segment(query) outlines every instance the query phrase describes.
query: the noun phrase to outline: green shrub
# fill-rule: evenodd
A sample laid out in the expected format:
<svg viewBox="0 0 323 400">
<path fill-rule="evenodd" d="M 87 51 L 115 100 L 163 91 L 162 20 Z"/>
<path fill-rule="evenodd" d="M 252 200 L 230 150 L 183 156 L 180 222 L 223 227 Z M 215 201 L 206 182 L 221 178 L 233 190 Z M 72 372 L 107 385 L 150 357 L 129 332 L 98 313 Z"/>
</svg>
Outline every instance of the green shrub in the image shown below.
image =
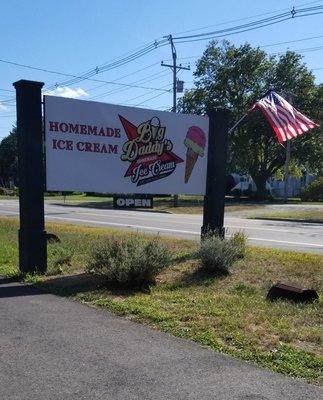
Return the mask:
<svg viewBox="0 0 323 400">
<path fill-rule="evenodd" d="M 237 257 L 241 259 L 245 257 L 246 251 L 247 236 L 242 232 L 235 232 L 232 236 L 230 240 L 229 240 L 232 244 L 235 249 L 235 251 L 237 255 Z"/>
<path fill-rule="evenodd" d="M 319 178 L 319 179 L 312 182 L 307 186 L 301 190 L 300 196 L 302 201 L 323 201 L 323 177 Z"/>
<path fill-rule="evenodd" d="M 205 272 L 214 275 L 220 275 L 229 274 L 234 262 L 245 256 L 246 242 L 246 235 L 236 231 L 230 239 L 223 239 L 216 235 L 207 234 L 204 238 L 198 252 L 198 256 L 201 262 L 202 268 Z"/>
<path fill-rule="evenodd" d="M 47 275 L 56 275 L 63 274 L 64 270 L 68 270 L 72 264 L 73 250 L 66 246 L 64 246 L 60 243 L 56 242 L 50 244 L 47 249 L 48 249 L 48 268 Z"/>
<path fill-rule="evenodd" d="M 41 283 L 43 281 L 43 277 L 40 275 L 36 273 L 28 273 L 23 276 L 23 281 L 26 283 L 34 284 Z"/>
<path fill-rule="evenodd" d="M 136 235 L 132 235 L 128 237 L 115 238 L 105 244 L 99 246 L 92 251 L 91 258 L 86 267 L 86 271 L 94 274 L 103 276 L 111 283 L 131 287 L 137 287 L 155 283 L 155 279 L 158 273 L 170 263 L 171 257 L 169 249 L 160 242 L 158 238 L 150 240 L 144 239 Z"/>
</svg>

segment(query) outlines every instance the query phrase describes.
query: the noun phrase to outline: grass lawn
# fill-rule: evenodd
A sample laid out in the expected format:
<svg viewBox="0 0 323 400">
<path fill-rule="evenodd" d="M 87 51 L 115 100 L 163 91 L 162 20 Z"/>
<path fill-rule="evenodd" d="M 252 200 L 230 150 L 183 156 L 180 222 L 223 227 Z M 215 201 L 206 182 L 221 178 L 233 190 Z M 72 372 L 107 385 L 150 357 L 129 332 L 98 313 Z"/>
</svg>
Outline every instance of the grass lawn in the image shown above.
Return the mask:
<svg viewBox="0 0 323 400">
<path fill-rule="evenodd" d="M 259 213 L 259 217 L 270 218 L 270 216 L 279 219 L 297 219 L 312 222 L 323 221 L 323 211 L 319 210 L 307 211 L 291 211 L 282 213 L 282 215 L 278 212 L 270 212 L 268 213 L 264 211 L 265 206 L 272 203 L 268 202 L 254 202 L 246 200 L 226 200 L 225 209 L 225 213 L 236 212 Z M 178 214 L 203 214 L 203 196 L 195 196 L 181 195 L 179 198 L 179 207 L 173 207 L 173 197 L 154 197 L 154 209 L 150 211 L 164 212 Z M 113 202 L 112 197 L 107 197 L 87 196 L 80 194 L 82 195 L 74 195 L 66 196 L 65 201 L 66 205 L 90 208 L 109 209 L 113 208 Z M 46 199 L 54 202 L 57 200 L 61 202 L 64 200 L 64 196 L 47 196 Z M 290 201 L 291 204 L 296 202 Z M 257 214 L 254 218 L 258 218 Z"/>
<path fill-rule="evenodd" d="M 178 207 L 174 207 L 173 197 L 154 197 L 154 208 L 149 211 L 179 214 L 203 214 L 203 196 L 197 196 L 181 195 L 179 198 L 179 203 Z M 60 203 L 65 202 L 66 206 L 75 206 L 88 208 L 107 209 L 113 209 L 113 197 L 105 197 L 87 196 L 83 195 L 72 195 L 64 197 L 62 196 L 46 196 L 45 199 L 52 202 L 56 201 Z M 225 205 L 225 212 L 230 212 L 259 211 L 263 210 L 264 204 L 255 202 L 228 200 Z"/>
<path fill-rule="evenodd" d="M 260 213 L 250 218 L 257 219 L 280 220 L 292 220 L 308 222 L 323 223 L 323 206 L 322 209 L 304 210 L 300 210 L 278 211 L 272 211 L 264 213 Z"/>
<path fill-rule="evenodd" d="M 191 256 L 199 244 L 191 241 L 161 238 L 171 249 L 173 256 L 172 265 L 158 276 L 157 285 L 145 291 L 125 290 L 108 287 L 102 279 L 84 274 L 84 266 L 90 251 L 97 243 L 108 240 L 113 235 L 129 235 L 129 233 L 105 229 L 67 225 L 48 224 L 46 231 L 56 233 L 61 239 L 61 243 L 48 244 L 49 264 L 48 275 L 44 277 L 26 277 L 31 281 L 51 292 L 102 308 L 181 337 L 191 339 L 215 350 L 235 356 L 292 376 L 304 378 L 313 383 L 322 383 L 323 363 L 322 329 L 323 319 L 323 257 L 315 254 L 305 254 L 275 250 L 249 247 L 245 258 L 236 264 L 230 276 L 210 278 L 198 272 L 198 261 Z M 281 301 L 270 303 L 264 299 L 271 284 L 280 280 L 314 288 L 320 293 L 320 300 L 313 304 L 297 304 Z M 17 274 L 17 220 L 8 218 L 0 218 L 0 275 L 13 276 Z"/>
<path fill-rule="evenodd" d="M 228 213 L 234 212 L 250 218 L 294 220 L 296 219 L 301 221 L 312 222 L 323 222 L 323 212 L 319 210 L 315 210 L 307 211 L 308 210 L 297 211 L 291 210 L 287 212 L 266 211 L 265 207 L 270 204 L 274 204 L 278 201 L 269 201 L 257 202 L 246 199 L 238 200 L 240 199 L 227 198 L 225 206 L 225 212 Z M 154 197 L 154 208 L 150 211 L 180 214 L 203 214 L 203 196 L 181 195 L 179 198 L 179 207 L 173 207 L 173 197 Z M 88 196 L 84 194 L 73 194 L 65 196 L 58 195 L 52 196 L 45 194 L 45 200 L 55 203 L 64 204 L 67 206 L 75 206 L 87 208 L 108 209 L 113 209 L 113 198 L 110 196 Z M 294 198 L 289 200 L 287 204 L 309 204 L 313 205 L 322 203 L 309 202 L 311 203 L 301 203 L 300 199 Z M 18 199 L 18 197 L 12 196 L 6 196 L 0 195 L 0 199 Z"/>
</svg>

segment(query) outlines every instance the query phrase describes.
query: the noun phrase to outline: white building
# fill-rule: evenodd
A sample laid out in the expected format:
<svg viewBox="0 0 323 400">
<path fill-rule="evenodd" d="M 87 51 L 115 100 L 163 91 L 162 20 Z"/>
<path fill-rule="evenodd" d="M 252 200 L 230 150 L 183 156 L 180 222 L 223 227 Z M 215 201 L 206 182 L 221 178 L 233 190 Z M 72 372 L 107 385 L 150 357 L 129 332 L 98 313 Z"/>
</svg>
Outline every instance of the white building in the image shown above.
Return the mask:
<svg viewBox="0 0 323 400">
<path fill-rule="evenodd" d="M 287 192 L 287 197 L 295 197 L 299 195 L 302 188 L 306 186 L 315 179 L 315 176 L 310 174 L 304 174 L 301 178 L 297 178 L 289 177 Z M 244 192 L 251 189 L 254 193 L 257 189 L 255 183 L 249 175 L 241 175 L 234 173 L 230 175 L 235 179 L 236 185 L 230 190 L 232 191 L 236 189 L 240 190 Z M 284 197 L 284 192 L 285 184 L 283 180 L 279 180 L 272 177 L 266 183 L 266 188 L 270 194 L 276 197 Z"/>
</svg>

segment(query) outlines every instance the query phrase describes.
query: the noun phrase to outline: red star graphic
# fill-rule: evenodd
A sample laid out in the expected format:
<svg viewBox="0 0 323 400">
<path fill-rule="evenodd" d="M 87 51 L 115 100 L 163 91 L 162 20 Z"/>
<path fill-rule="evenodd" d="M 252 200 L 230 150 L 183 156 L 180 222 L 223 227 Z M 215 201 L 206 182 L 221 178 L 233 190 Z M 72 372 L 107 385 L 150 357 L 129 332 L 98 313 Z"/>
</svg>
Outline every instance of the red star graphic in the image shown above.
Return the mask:
<svg viewBox="0 0 323 400">
<path fill-rule="evenodd" d="M 171 151 L 164 151 L 160 156 L 155 154 L 140 156 L 136 159 L 132 161 L 124 176 L 132 176 L 134 168 L 141 164 L 145 167 L 149 165 L 158 160 L 165 162 L 173 162 L 176 164 L 183 162 L 183 160 Z M 129 121 L 120 115 L 119 116 L 120 120 L 122 124 L 126 134 L 129 140 L 132 140 L 138 137 L 137 131 L 137 127 Z M 137 144 L 141 147 L 140 143 Z"/>
</svg>

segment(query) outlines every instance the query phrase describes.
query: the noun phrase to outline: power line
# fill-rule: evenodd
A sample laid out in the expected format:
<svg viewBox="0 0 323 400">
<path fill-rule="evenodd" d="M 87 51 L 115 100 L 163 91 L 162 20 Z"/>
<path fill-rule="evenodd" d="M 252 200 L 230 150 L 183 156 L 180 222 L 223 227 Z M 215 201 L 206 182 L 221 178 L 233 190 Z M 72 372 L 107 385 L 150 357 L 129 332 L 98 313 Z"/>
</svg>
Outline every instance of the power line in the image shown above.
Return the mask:
<svg viewBox="0 0 323 400">
<path fill-rule="evenodd" d="M 83 78 L 90 81 L 100 82 L 104 82 L 102 86 L 110 84 L 125 87 L 124 89 L 119 89 L 110 91 L 88 98 L 92 100 L 100 98 L 113 94 L 119 93 L 127 90 L 131 88 L 136 88 L 148 90 L 152 90 L 149 93 L 163 89 L 157 88 L 147 87 L 134 84 L 118 83 L 114 81 L 106 81 L 97 79 Z M 260 48 L 279 45 L 309 40 L 318 38 L 323 37 L 323 35 L 289 41 L 281 42 L 259 46 Z M 321 50 L 323 46 L 312 47 L 292 50 L 290 51 L 297 52 L 305 52 Z M 0 100 L 0 105 L 2 104 L 8 107 L 14 107 L 14 104 L 10 104 L 11 102 L 15 102 L 15 98 L 8 98 L 10 99 Z M 159 72 L 135 82 L 135 83 L 143 81 L 146 83 L 156 79 L 152 79 L 148 81 L 146 79 L 149 77 L 158 75 L 157 79 L 161 77 L 167 75 Z M 139 70 L 128 74 L 129 76 L 155 65 L 160 64 L 157 62 Z M 199 58 L 201 56 L 191 56 L 189 57 L 185 57 L 179 58 L 180 60 L 189 59 Z M 47 72 L 53 73 L 62 74 L 66 76 L 72 76 L 71 74 L 67 74 L 55 71 L 51 71 L 47 70 Z M 34 69 L 40 69 L 37 67 L 26 66 L 19 64 L 19 66 L 26 67 Z M 284 52 L 278 52 L 272 54 L 277 55 L 284 54 Z M 319 70 L 323 68 L 315 68 L 311 70 Z M 13 92 L 15 91 L 5 90 L 9 92 Z M 4 60 L 0 60 L 0 62 L 5 62 Z M 168 92 L 168 90 L 164 90 L 164 92 Z"/>
<path fill-rule="evenodd" d="M 206 32 L 201 33 L 192 35 L 180 36 L 174 37 L 174 40 L 189 39 L 203 37 L 208 36 L 212 36 L 224 33 L 229 33 L 233 31 L 242 29 L 247 28 L 261 24 L 277 20 L 282 18 L 289 17 L 290 17 L 290 11 L 289 11 L 282 13 L 266 18 L 254 21 L 248 23 L 227 28 L 214 31 Z"/>
<path fill-rule="evenodd" d="M 150 91 L 152 92 L 145 93 L 132 98 L 127 100 L 126 103 L 121 103 L 123 104 L 127 104 L 127 103 L 137 99 L 141 97 L 143 97 L 152 93 L 156 91 L 154 90 Z M 168 84 L 165 85 L 160 88 L 165 88 L 170 86 L 172 85 L 168 83 Z M 170 90 L 167 91 L 170 92 Z"/>
<path fill-rule="evenodd" d="M 134 107 L 139 106 L 149 101 L 158 97 L 159 97 L 165 93 L 160 93 L 140 103 L 133 105 L 136 106 Z"/>
<path fill-rule="evenodd" d="M 138 55 L 138 53 L 147 50 L 147 48 L 151 46 L 151 43 L 148 44 L 142 45 L 138 47 L 131 51 L 126 52 L 119 56 L 103 63 L 100 65 L 80 73 L 76 75 L 79 77 L 88 74 L 92 72 L 96 72 L 94 73 L 96 74 L 102 71 L 100 69 L 108 65 L 116 62 L 120 62 L 125 59 L 128 60 L 131 55 L 136 54 Z M 52 85 L 49 85 L 55 87 L 60 84 L 62 83 L 56 83 Z M 156 41 L 155 40 L 154 44 L 159 42 Z"/>
<path fill-rule="evenodd" d="M 108 84 L 114 85 L 131 88 L 136 88 L 150 90 L 154 89 L 155 90 L 162 90 L 157 88 L 148 87 L 137 85 L 123 83 L 119 83 L 111 81 L 107 81 L 98 79 L 88 78 L 83 78 L 90 81 L 100 82 Z"/>
<path fill-rule="evenodd" d="M 288 41 L 274 43 L 270 44 L 262 45 L 258 46 L 259 48 L 272 47 L 280 45 L 293 43 L 311 40 L 313 39 L 322 38 L 323 36 L 323 35 L 317 35 L 319 36 L 314 36 L 306 38 L 299 39 Z M 201 55 L 193 55 L 195 56 L 181 57 L 177 59 L 179 60 L 186 60 L 197 59 L 201 57 Z M 296 52 L 302 50 L 304 50 L 306 49 L 300 49 L 300 50 L 294 49 L 296 50 L 291 49 L 290 51 L 294 51 Z M 306 48 L 307 51 L 308 50 L 310 50 L 312 48 Z M 164 61 L 169 61 L 172 59 L 167 59 Z"/>
<path fill-rule="evenodd" d="M 126 64 L 127 63 L 131 61 L 129 61 L 129 56 L 125 58 L 122 58 L 128 55 L 132 55 L 136 54 L 137 56 L 139 55 L 139 51 L 142 51 L 147 50 L 148 47 L 151 47 L 152 43 L 147 44 L 149 45 L 144 45 L 140 46 L 132 51 L 127 52 L 122 55 L 108 61 L 96 67 L 86 71 L 83 73 L 77 74 L 77 77 L 80 78 L 86 75 L 87 77 L 91 73 L 97 74 L 103 72 L 103 68 L 104 68 L 110 65 L 110 67 L 113 62 L 117 62 L 121 63 L 122 60 L 127 60 Z M 60 85 L 65 84 L 65 87 L 73 83 L 68 84 L 68 83 L 64 81 L 62 82 L 56 83 L 51 85 L 46 89 L 52 90 L 50 89 L 55 88 Z M 153 46 L 156 48 L 163 42 L 165 42 L 165 40 L 161 38 L 160 39 L 153 42 Z M 82 78 L 80 81 L 83 80 Z M 76 83 L 78 82 L 73 82 Z"/>
<path fill-rule="evenodd" d="M 2 89 L 0 87 L 0 91 L 10 92 L 14 93 L 14 90 Z M 159 64 L 159 63 L 158 62 L 158 64 Z"/>
<path fill-rule="evenodd" d="M 285 12 L 266 18 L 250 22 L 250 23 L 239 25 L 224 29 L 192 35 L 180 36 L 174 37 L 174 41 L 177 43 L 181 43 L 192 42 L 203 40 L 208 40 L 221 37 L 244 32 L 257 29 L 264 27 L 273 25 L 287 20 L 307 16 L 314 15 L 322 13 L 323 6 L 315 6 L 317 7 L 312 7 L 300 9 L 295 10 L 294 6 L 291 11 Z"/>
<path fill-rule="evenodd" d="M 119 56 L 107 61 L 103 62 L 99 67 L 102 67 L 108 64 L 113 62 L 114 61 L 119 60 L 123 58 L 128 55 L 133 54 L 133 53 L 146 48 L 147 46 L 148 45 L 152 44 L 150 43 L 146 44 L 144 44 L 130 51 L 124 53 Z M 159 38 L 154 42 L 157 42 L 157 40 L 161 40 L 164 38 Z"/>
<path fill-rule="evenodd" d="M 294 43 L 299 42 L 311 40 L 323 37 L 323 35 L 318 35 L 320 36 L 315 36 L 299 39 L 288 41 L 281 42 L 270 44 L 259 46 L 261 48 L 267 47 L 271 47 L 279 45 Z"/>
<path fill-rule="evenodd" d="M 131 99 L 127 99 L 126 102 L 121 103 L 121 104 L 126 105 L 132 105 L 128 103 L 138 98 L 148 95 L 150 93 L 144 93 L 146 94 L 144 94 L 137 96 L 136 97 Z M 139 103 L 139 105 L 142 104 L 146 103 L 146 102 L 160 96 L 154 96 L 148 99 L 143 102 Z M 171 84 L 167 84 L 164 86 L 162 86 L 162 88 L 171 86 Z M 178 76 L 180 76 L 182 72 L 182 70 L 180 70 L 178 74 Z M 151 93 L 156 91 L 153 90 Z M 171 92 L 171 90 L 168 91 Z"/>
<path fill-rule="evenodd" d="M 299 53 L 313 51 L 322 50 L 323 48 L 323 46 L 317 46 L 315 47 L 305 48 L 301 49 L 291 50 L 288 51 L 294 51 L 292 52 Z M 278 55 L 285 54 L 285 52 L 276 52 L 278 53 L 273 53 L 274 55 Z"/>
<path fill-rule="evenodd" d="M 225 21 L 225 22 L 215 24 L 198 28 L 193 29 L 175 33 L 174 35 L 179 35 L 187 33 L 192 32 L 200 31 L 204 29 L 208 29 L 213 27 L 226 25 L 230 23 L 238 22 L 250 19 L 267 15 L 275 14 L 276 13 L 291 10 L 288 8 L 283 8 L 285 9 L 281 9 L 263 13 L 237 19 Z M 315 0 L 317 1 L 306 2 L 308 3 L 297 4 L 294 6 L 300 7 L 317 3 L 321 3 L 323 1 L 321 0 Z"/>
<path fill-rule="evenodd" d="M 59 85 L 69 86 L 75 84 L 96 74 L 101 73 L 128 63 L 152 51 L 158 47 L 163 46 L 167 44 L 168 39 L 164 38 L 160 40 L 152 42 L 146 46 L 142 47 L 136 52 L 129 55 L 123 58 L 119 58 L 114 61 L 107 64 L 103 64 L 101 67 L 97 67 L 91 70 L 80 76 L 72 76 L 73 79 L 61 82 Z M 301 9 L 296 11 L 294 7 L 290 12 L 281 14 L 265 19 L 236 27 L 230 28 L 220 31 L 215 31 L 218 32 L 223 32 L 235 30 L 240 29 L 243 27 L 248 26 L 258 25 L 267 21 L 271 21 L 276 20 L 275 23 L 281 22 L 287 19 L 294 18 L 297 13 L 308 11 L 313 11 L 321 8 L 319 7 L 312 7 L 305 9 Z M 204 34 L 193 35 L 189 36 L 190 38 L 200 36 L 210 35 L 211 33 L 203 33 Z M 188 36 L 173 38 L 178 40 L 188 38 Z M 46 90 L 51 90 L 55 88 L 58 84 L 51 86 Z M 256 28 L 262 27 L 267 25 L 261 25 Z M 284 16 L 288 16 L 288 18 L 281 18 Z M 309 4 L 317 3 L 315 2 L 310 2 Z M 307 15 L 313 15 L 312 13 Z M 275 22 L 271 22 L 272 25 Z"/>
<path fill-rule="evenodd" d="M 136 107 L 146 103 L 147 102 L 161 96 L 161 95 L 165 93 L 160 93 L 150 98 L 145 100 L 142 102 L 132 105 L 132 106 Z M 132 104 L 124 103 L 123 104 L 131 105 Z M 173 107 L 170 107 L 170 109 L 173 109 Z M 129 99 L 128 101 L 130 101 Z"/>
<path fill-rule="evenodd" d="M 159 64 L 159 62 L 155 62 L 157 63 L 154 63 L 139 69 L 128 74 L 122 76 L 113 80 L 113 82 L 117 82 L 117 81 L 122 79 L 133 75 L 143 71 Z M 96 86 L 92 88 L 88 89 L 87 88 L 87 92 L 94 90 L 95 90 L 106 85 L 107 84 L 101 84 L 103 85 Z"/>
<path fill-rule="evenodd" d="M 180 43 L 184 43 L 188 41 L 195 41 L 209 39 L 226 35 L 239 33 L 275 24 L 286 20 L 292 18 L 317 14 L 322 12 L 314 12 L 322 9 L 322 6 L 318 6 L 295 10 L 294 7 L 291 11 L 278 14 L 274 16 L 238 26 L 220 30 L 193 35 L 175 37 L 174 40 Z M 44 72 L 54 73 L 72 78 L 61 82 L 60 85 L 69 86 L 78 83 L 83 80 L 90 80 L 91 77 L 99 73 L 101 73 L 126 64 L 140 57 L 141 57 L 159 47 L 167 44 L 168 40 L 165 38 L 159 41 L 156 41 L 125 57 L 93 69 L 82 75 L 65 74 L 57 71 L 50 71 L 43 68 L 31 67 L 34 69 L 40 70 Z M 57 84 L 47 88 L 47 90 L 52 90 L 56 88 L 58 84 Z M 18 63 L 8 62 L 14 65 L 19 65 Z M 307 12 L 307 14 L 300 15 L 305 12 Z M 0 60 L 1 62 L 5 62 L 5 60 Z M 29 68 L 32 66 L 23 66 Z M 111 84 L 117 82 L 108 82 Z"/>
<path fill-rule="evenodd" d="M 92 78 L 95 75 L 119 67 L 144 56 L 158 47 L 168 44 L 168 39 L 164 38 L 158 41 L 155 41 L 145 46 L 141 46 L 138 51 L 127 53 L 126 57 L 119 57 L 99 67 L 95 67 L 80 75 L 69 74 L 58 71 L 54 71 L 43 68 L 27 65 L 5 60 L 0 60 L 0 62 L 40 71 L 63 76 L 71 78 L 58 84 L 46 88 L 52 91 L 60 85 L 69 86 L 80 82 L 86 80 L 126 87 L 131 87 L 149 90 L 159 90 L 161 89 L 128 84 L 118 83 L 114 81 L 108 81 Z M 294 8 L 290 11 L 282 13 L 266 18 L 248 23 L 225 29 L 193 35 L 175 37 L 176 43 L 182 43 L 201 40 L 208 40 L 217 37 L 221 37 L 256 29 L 275 24 L 293 18 L 321 14 L 323 6 L 317 6 L 297 10 Z M 2 103 L 9 103 L 15 99 L 7 99 Z M 316 2 L 306 3 L 308 4 L 318 3 Z"/>
<path fill-rule="evenodd" d="M 51 86 L 44 88 L 48 91 L 53 90 L 59 86 L 69 86 L 80 82 L 84 80 L 90 80 L 103 83 L 109 84 L 113 84 L 121 86 L 131 86 L 111 81 L 107 81 L 91 78 L 93 76 L 106 71 L 122 66 L 143 56 L 149 53 L 155 49 L 159 47 L 167 44 L 167 39 L 163 39 L 159 41 L 155 41 L 142 49 L 123 58 L 119 58 L 112 62 L 104 65 L 100 67 L 96 67 L 83 74 L 79 75 L 69 74 L 58 71 L 55 71 L 44 68 L 36 67 L 11 61 L 0 59 L 0 62 L 21 67 L 39 71 L 58 75 L 72 78 L 73 79 L 66 80 Z M 147 88 L 148 90 L 153 89 L 151 88 Z"/>
<path fill-rule="evenodd" d="M 160 78 L 169 74 L 167 72 L 166 74 L 162 71 L 159 72 L 154 74 L 153 74 L 147 77 L 146 77 L 134 82 L 135 83 L 147 83 Z M 124 88 L 122 89 L 116 89 L 93 96 L 88 99 L 91 100 L 92 100 L 104 97 L 106 97 L 113 94 L 117 94 L 128 90 L 132 88 Z M 151 79 L 147 79 L 153 76 L 155 76 L 155 78 Z"/>
<path fill-rule="evenodd" d="M 148 87 L 137 85 L 135 85 L 123 83 L 119 83 L 111 81 L 101 80 L 103 79 L 87 78 L 83 77 L 83 80 L 87 80 L 97 82 L 114 85 L 122 87 L 136 88 L 150 90 L 154 89 L 155 90 L 160 90 L 157 88 Z M 0 62 L 3 62 L 16 65 L 23 67 L 32 69 L 41 70 L 45 72 L 50 73 L 66 76 L 76 77 L 76 75 L 69 74 L 63 73 L 58 71 L 46 70 L 42 68 L 34 67 L 20 64 L 7 61 L 3 60 L 0 60 Z M 4 103 L 15 101 L 15 98 L 14 98 L 1 102 Z M 52 90 L 56 88 L 55 87 L 52 89 L 47 89 L 47 93 L 49 91 L 54 91 Z"/>
<path fill-rule="evenodd" d="M 88 71 L 87 73 L 76 76 L 74 75 L 72 79 L 60 82 L 59 84 L 51 85 L 53 86 L 46 89 L 50 90 L 58 85 L 70 86 L 70 85 L 78 83 L 83 80 L 88 79 L 93 76 L 127 64 L 139 58 L 140 58 L 154 50 L 167 44 L 167 39 L 163 39 L 159 41 L 155 41 L 147 46 L 143 49 L 131 54 L 128 56 L 100 67 L 96 67 Z"/>
<path fill-rule="evenodd" d="M 120 90 L 119 89 L 111 91 L 91 97 L 90 99 L 96 99 L 102 97 L 111 93 L 112 94 L 127 90 L 131 88 L 136 88 L 155 91 L 161 90 L 163 89 L 158 88 L 148 87 L 134 84 L 118 83 L 114 81 L 105 81 L 94 79 L 87 78 L 87 80 L 102 82 L 104 82 L 104 85 L 109 84 L 125 87 L 124 89 Z M 166 72 L 166 74 L 162 72 L 158 72 L 149 76 L 136 81 L 136 83 L 142 82 L 147 83 L 156 79 L 153 79 L 147 80 L 148 77 L 154 76 L 158 75 L 158 78 L 168 75 Z M 12 102 L 16 100 L 12 97 L 11 99 L 7 99 L 2 101 L 0 101 L 0 105 L 2 103 L 7 106 L 14 106 L 10 104 L 7 103 Z M 139 70 L 137 72 L 145 69 L 149 67 L 146 67 Z M 134 75 L 134 71 L 133 73 L 127 75 Z M 168 92 L 167 90 L 163 90 L 163 92 Z M 152 65 L 156 65 L 156 63 L 155 63 Z M 160 63 L 158 62 L 157 62 L 158 65 Z M 47 93 L 51 93 L 52 91 L 51 92 L 47 92 Z"/>
<path fill-rule="evenodd" d="M 143 71 L 156 65 L 159 65 L 159 62 L 157 62 L 144 67 L 139 69 L 123 76 L 116 79 L 112 81 L 103 81 L 104 83 L 102 84 L 86 90 L 87 92 L 110 84 L 119 84 L 115 83 L 119 80 Z M 40 69 L 37 67 L 29 66 L 22 64 L 15 63 L 22 67 L 30 68 L 35 69 Z M 147 78 L 145 76 L 145 78 L 135 82 L 134 84 L 129 84 L 129 88 L 133 88 L 135 83 L 143 81 Z M 2 100 L 8 102 L 15 102 L 15 98 L 11 98 L 7 99 Z M 46 70 L 46 72 L 61 74 L 63 73 L 56 71 L 50 71 Z M 0 62 L 2 62 L 13 63 L 8 61 L 3 60 L 0 60 Z M 119 86 L 123 86 L 127 84 L 120 83 Z M 67 76 L 72 76 L 69 74 L 63 74 Z M 118 89 L 115 91 L 117 92 L 120 90 Z M 42 67 L 41 70 L 45 71 Z M 128 88 L 121 90 L 127 90 Z M 13 91 L 9 91 L 13 93 L 15 92 Z M 137 88 L 143 88 L 141 87 L 137 86 L 139 87 Z M 115 90 L 111 91 L 114 92 Z M 87 79 L 90 80 L 92 79 Z M 93 80 L 96 81 L 98 80 Z"/>
</svg>

